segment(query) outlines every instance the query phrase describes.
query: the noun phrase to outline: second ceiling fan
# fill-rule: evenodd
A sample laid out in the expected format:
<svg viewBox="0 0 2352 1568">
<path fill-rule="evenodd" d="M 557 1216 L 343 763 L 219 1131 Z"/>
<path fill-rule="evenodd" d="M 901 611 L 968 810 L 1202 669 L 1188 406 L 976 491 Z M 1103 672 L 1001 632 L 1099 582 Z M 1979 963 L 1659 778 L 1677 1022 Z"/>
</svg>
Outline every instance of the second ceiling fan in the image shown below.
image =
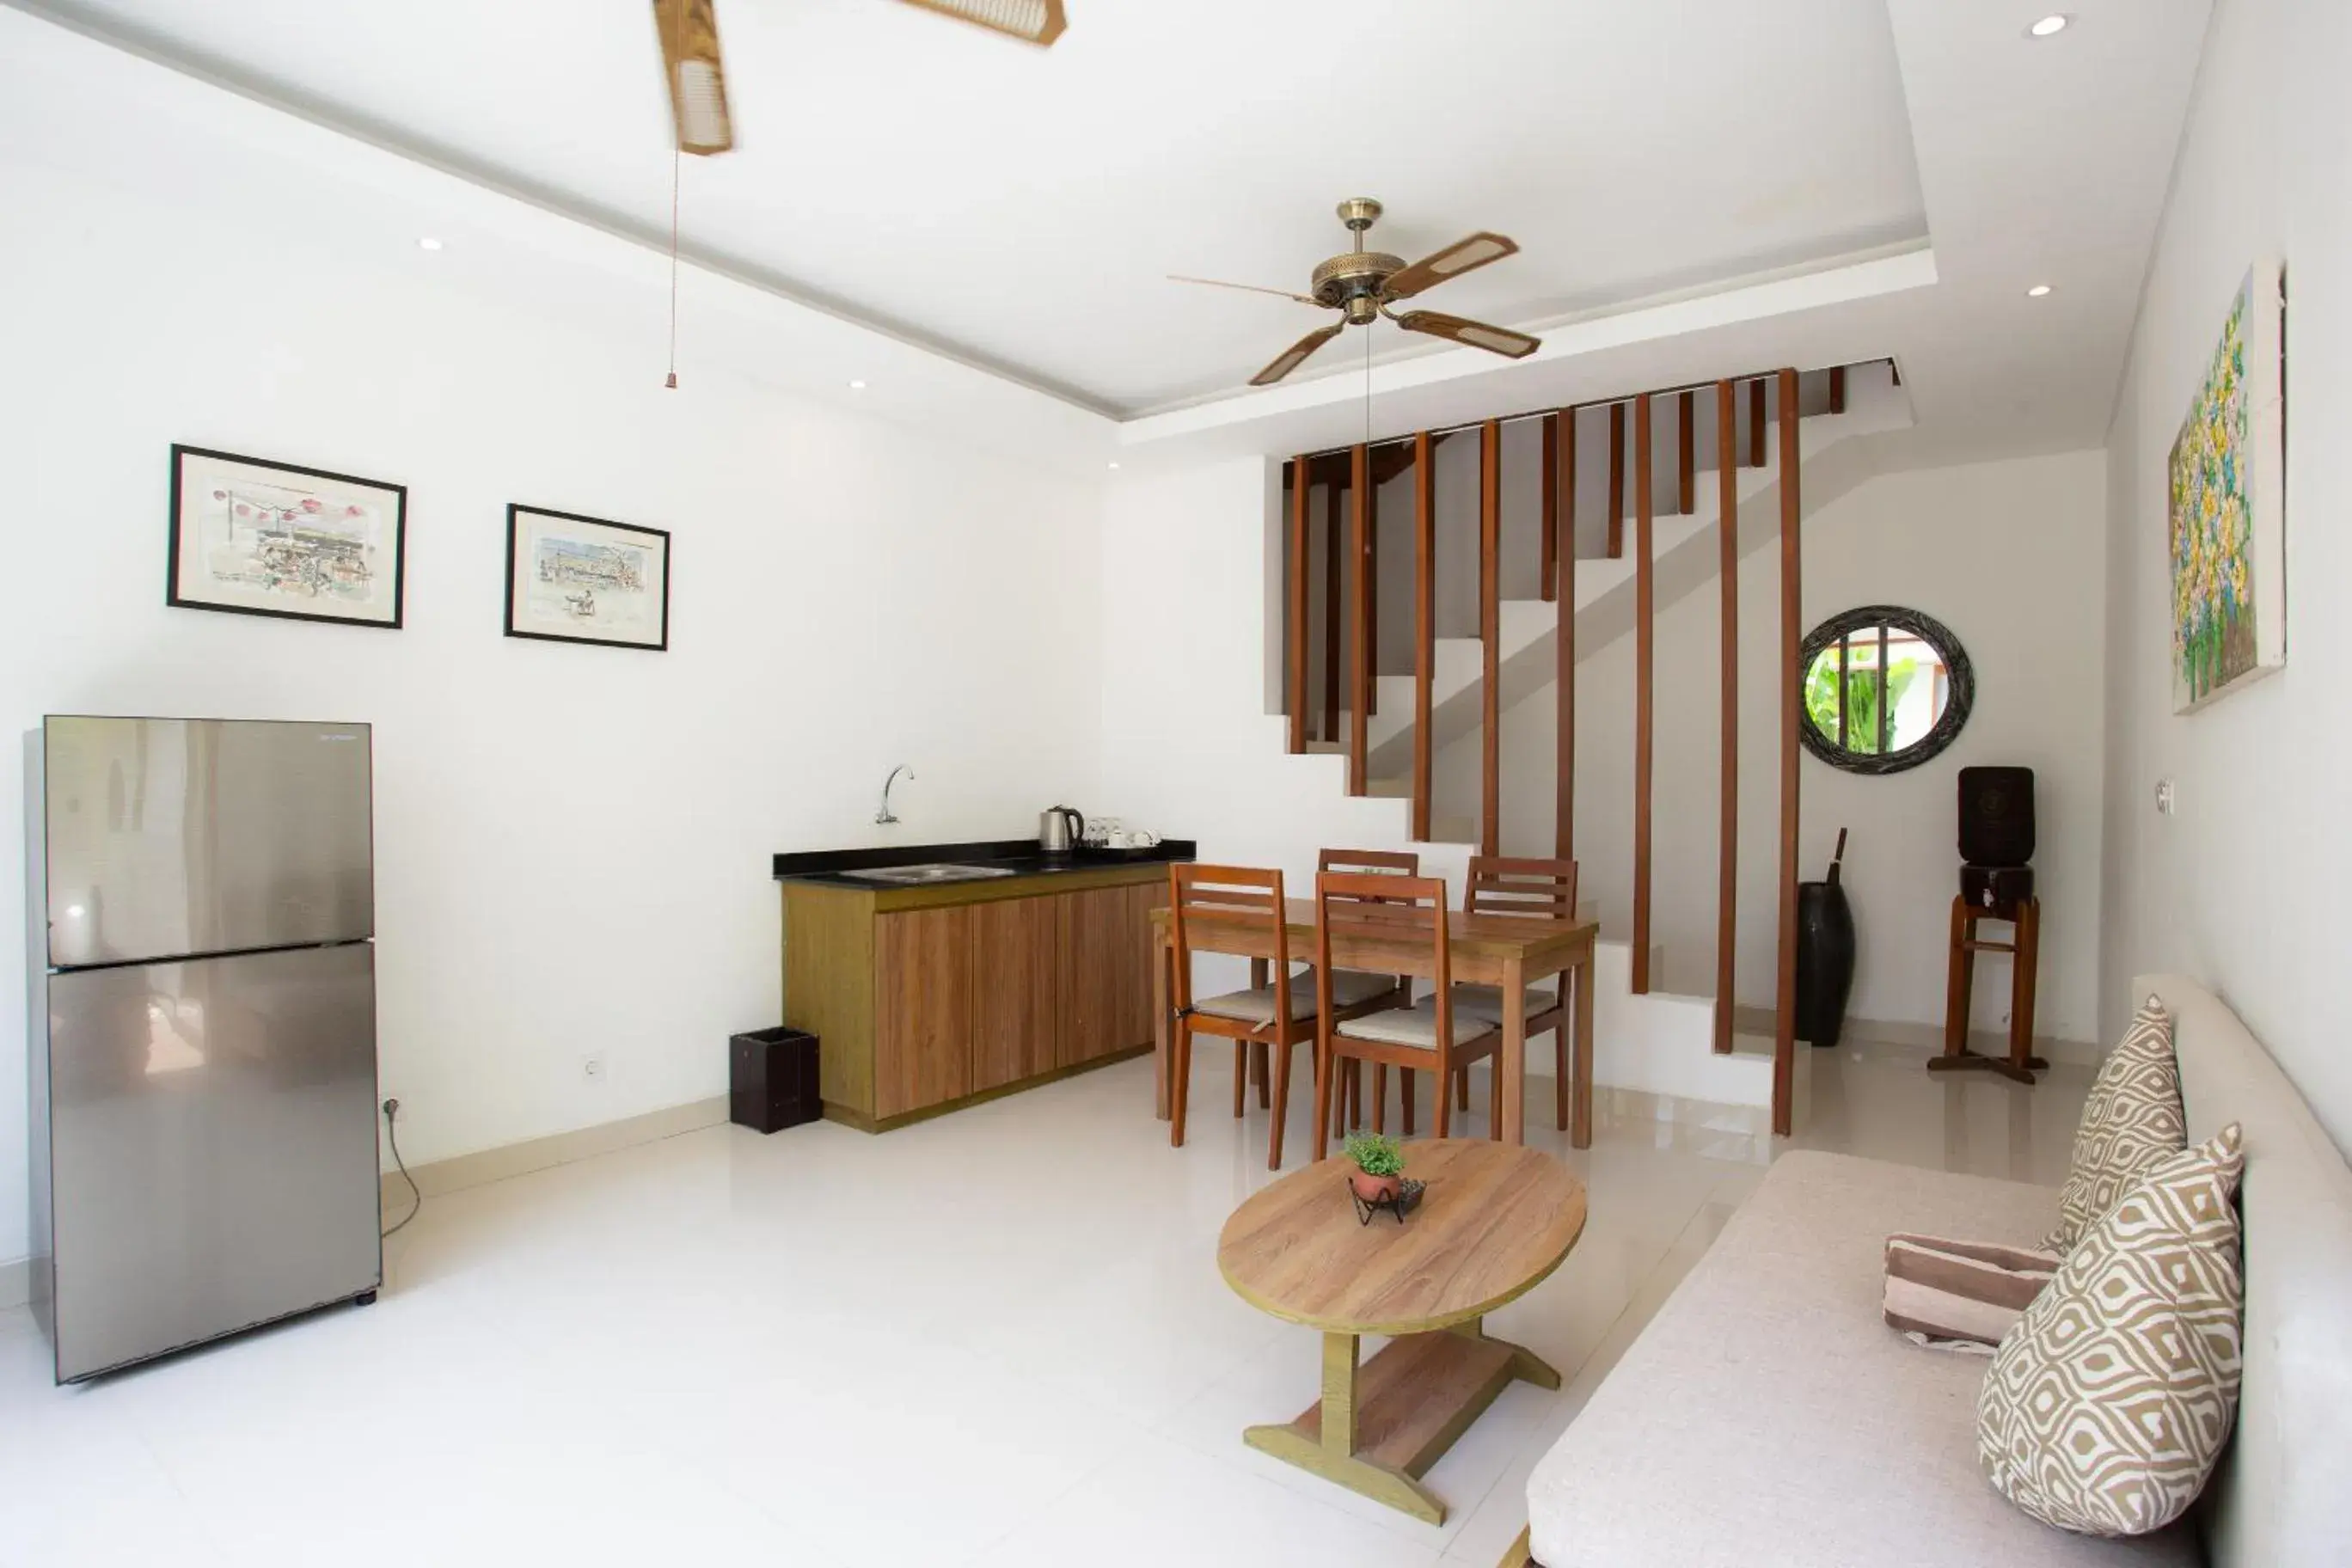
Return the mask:
<svg viewBox="0 0 2352 1568">
<path fill-rule="evenodd" d="M 731 150 L 734 142 L 714 9 L 715 0 L 652 0 L 673 108 L 678 150 L 705 157 Z M 904 4 L 977 26 L 1043 47 L 1051 47 L 1067 28 L 1064 0 L 899 0 Z"/>
<path fill-rule="evenodd" d="M 1363 235 L 1382 215 L 1381 204 L 1370 198 L 1352 198 L 1339 205 L 1338 216 L 1355 237 L 1354 248 L 1326 259 L 1313 270 L 1309 294 L 1174 275 L 1173 280 L 1266 293 L 1342 313 L 1342 319 L 1306 336 L 1271 362 L 1250 381 L 1252 385 L 1267 386 L 1286 377 L 1319 348 L 1350 325 L 1367 325 L 1384 316 L 1405 331 L 1443 338 L 1516 359 L 1538 350 L 1541 340 L 1513 330 L 1433 310 L 1391 311 L 1390 306 L 1454 277 L 1517 253 L 1517 242 L 1503 235 L 1481 230 L 1412 264 L 1397 256 L 1365 249 Z"/>
</svg>

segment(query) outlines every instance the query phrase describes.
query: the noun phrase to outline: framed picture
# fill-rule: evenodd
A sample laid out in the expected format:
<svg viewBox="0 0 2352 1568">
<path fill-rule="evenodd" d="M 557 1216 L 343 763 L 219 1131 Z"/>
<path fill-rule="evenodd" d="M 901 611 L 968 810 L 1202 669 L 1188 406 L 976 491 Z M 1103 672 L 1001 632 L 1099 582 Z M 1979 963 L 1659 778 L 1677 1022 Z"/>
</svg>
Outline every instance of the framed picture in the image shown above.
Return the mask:
<svg viewBox="0 0 2352 1568">
<path fill-rule="evenodd" d="M 660 650 L 667 649 L 670 537 L 666 531 L 514 504 L 508 508 L 506 635 L 512 637 Z"/>
<path fill-rule="evenodd" d="M 2189 712 L 2285 664 L 2284 292 L 2282 268 L 2273 261 L 2252 267 L 2240 286 L 2169 457 L 2167 492 L 2172 596 L 2170 654 L 2175 712 Z"/>
<path fill-rule="evenodd" d="M 175 444 L 172 455 L 167 604 L 172 606 L 398 629 L 403 622 L 405 486 Z"/>
</svg>

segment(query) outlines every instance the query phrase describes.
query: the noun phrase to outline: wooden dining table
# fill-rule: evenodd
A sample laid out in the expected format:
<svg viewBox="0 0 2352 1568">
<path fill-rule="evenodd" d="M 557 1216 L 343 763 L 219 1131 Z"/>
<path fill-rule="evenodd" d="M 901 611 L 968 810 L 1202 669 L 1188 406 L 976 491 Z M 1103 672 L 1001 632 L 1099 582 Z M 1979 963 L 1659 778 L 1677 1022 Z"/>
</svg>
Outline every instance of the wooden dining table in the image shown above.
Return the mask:
<svg viewBox="0 0 2352 1568">
<path fill-rule="evenodd" d="M 1529 984 L 1559 974 L 1571 1006 L 1571 1059 L 1569 1129 L 1573 1148 L 1590 1147 L 1593 1042 L 1592 963 L 1598 924 L 1591 921 L 1547 921 L 1517 916 L 1452 913 L 1448 917 L 1449 964 L 1455 984 L 1496 985 L 1504 994 L 1501 1047 L 1497 1061 L 1503 1142 L 1522 1145 L 1525 1131 L 1526 989 Z M 1425 933 L 1392 938 L 1352 934 L 1333 940 L 1331 962 L 1339 970 L 1434 979 L 1434 950 Z M 1162 1121 L 1170 1118 L 1172 954 L 1167 909 L 1151 911 L 1156 1114 Z M 1263 964 L 1275 956 L 1271 929 L 1195 911 L 1187 916 L 1187 936 L 1192 951 L 1251 958 L 1255 984 L 1264 984 Z M 1317 949 L 1316 905 L 1312 899 L 1286 900 L 1288 951 L 1293 962 L 1312 964 Z"/>
</svg>

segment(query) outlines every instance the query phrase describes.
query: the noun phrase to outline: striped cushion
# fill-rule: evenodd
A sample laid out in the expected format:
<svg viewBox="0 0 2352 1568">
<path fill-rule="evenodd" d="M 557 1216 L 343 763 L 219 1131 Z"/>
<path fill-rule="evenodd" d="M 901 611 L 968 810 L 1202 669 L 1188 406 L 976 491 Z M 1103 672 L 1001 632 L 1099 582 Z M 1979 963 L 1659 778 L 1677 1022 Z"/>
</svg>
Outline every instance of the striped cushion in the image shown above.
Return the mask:
<svg viewBox="0 0 2352 1568">
<path fill-rule="evenodd" d="M 2145 1173 L 2187 1147 L 2187 1132 L 2170 1020 L 2158 999 L 2151 995 L 2137 1012 L 2124 1038 L 2104 1061 L 2084 1109 L 2062 1194 L 2059 1226 L 2042 1244 L 2044 1249 L 2063 1254 Z"/>
<path fill-rule="evenodd" d="M 1993 1487 L 2031 1516 L 2065 1530 L 2099 1536 L 2131 1536 L 2158 1531 L 2189 1510 L 2210 1478 L 2233 1426 L 2242 1376 L 2243 1289 L 2240 1222 L 2232 1201 L 2243 1169 L 2241 1128 L 2231 1123 L 2214 1138 L 2160 1164 L 2089 1227 L 1996 1353 L 1979 1393 L 1979 1460 Z"/>
<path fill-rule="evenodd" d="M 1885 1243 L 1885 1321 L 1917 1344 L 1989 1355 L 2047 1283 L 2060 1260 L 2058 1255 L 1985 1243 L 1896 1235 Z"/>
</svg>

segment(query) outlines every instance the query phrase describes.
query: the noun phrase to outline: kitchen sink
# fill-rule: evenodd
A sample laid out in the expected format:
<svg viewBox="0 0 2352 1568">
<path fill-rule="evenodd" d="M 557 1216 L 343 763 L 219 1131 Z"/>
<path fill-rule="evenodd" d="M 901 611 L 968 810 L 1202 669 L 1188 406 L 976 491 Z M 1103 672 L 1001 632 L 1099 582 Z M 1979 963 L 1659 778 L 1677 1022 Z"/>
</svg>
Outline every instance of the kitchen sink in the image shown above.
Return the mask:
<svg viewBox="0 0 2352 1568">
<path fill-rule="evenodd" d="M 844 872 L 845 876 L 854 879 L 893 885 L 925 885 L 1012 876 L 1016 873 L 1009 868 L 945 863 L 930 863 L 912 866 L 856 869 Z"/>
</svg>

